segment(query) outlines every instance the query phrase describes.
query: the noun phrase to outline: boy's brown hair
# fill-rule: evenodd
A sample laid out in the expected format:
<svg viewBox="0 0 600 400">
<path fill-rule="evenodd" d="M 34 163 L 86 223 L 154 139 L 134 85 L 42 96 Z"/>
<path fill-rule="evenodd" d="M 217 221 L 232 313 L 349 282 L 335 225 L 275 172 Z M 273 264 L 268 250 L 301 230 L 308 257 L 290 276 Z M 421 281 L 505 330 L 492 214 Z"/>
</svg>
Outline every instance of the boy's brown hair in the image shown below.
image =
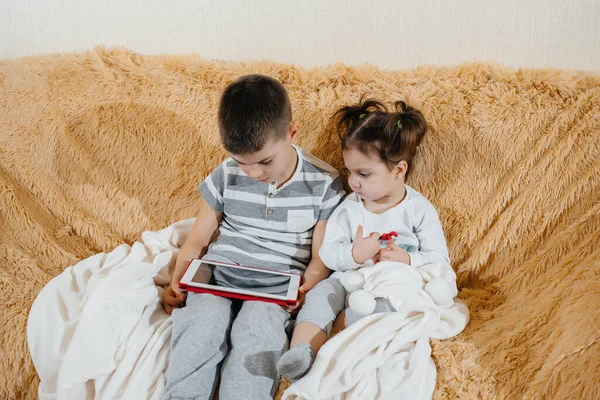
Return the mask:
<svg viewBox="0 0 600 400">
<path fill-rule="evenodd" d="M 269 76 L 255 74 L 243 76 L 231 83 L 225 88 L 219 104 L 218 117 L 221 141 L 225 149 L 233 154 L 247 154 L 260 151 L 270 138 L 283 138 L 287 133 L 292 117 L 291 104 L 286 89 L 280 81 Z"/>
</svg>

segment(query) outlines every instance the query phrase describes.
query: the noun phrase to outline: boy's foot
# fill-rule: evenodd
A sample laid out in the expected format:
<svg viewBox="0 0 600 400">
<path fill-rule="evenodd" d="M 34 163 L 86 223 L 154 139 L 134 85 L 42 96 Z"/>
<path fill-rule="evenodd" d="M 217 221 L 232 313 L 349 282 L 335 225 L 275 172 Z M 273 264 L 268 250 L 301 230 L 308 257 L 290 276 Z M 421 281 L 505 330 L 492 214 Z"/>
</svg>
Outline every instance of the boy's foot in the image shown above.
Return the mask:
<svg viewBox="0 0 600 400">
<path fill-rule="evenodd" d="M 308 373 L 315 359 L 315 352 L 310 344 L 306 343 L 298 343 L 292 347 L 292 348 L 282 355 L 277 364 L 277 371 L 282 375 L 292 382 L 298 380 Z"/>
</svg>

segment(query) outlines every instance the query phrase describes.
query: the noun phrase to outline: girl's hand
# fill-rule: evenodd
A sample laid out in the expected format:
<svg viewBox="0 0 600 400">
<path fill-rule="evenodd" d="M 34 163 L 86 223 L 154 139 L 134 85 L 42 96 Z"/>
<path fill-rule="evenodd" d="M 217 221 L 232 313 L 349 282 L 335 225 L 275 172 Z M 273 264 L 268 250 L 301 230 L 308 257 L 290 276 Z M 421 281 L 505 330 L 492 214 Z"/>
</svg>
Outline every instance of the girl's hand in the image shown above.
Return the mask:
<svg viewBox="0 0 600 400">
<path fill-rule="evenodd" d="M 394 244 L 392 240 L 388 240 L 388 247 L 380 250 L 379 255 L 379 261 L 395 261 L 404 263 L 410 265 L 410 254 L 401 248 Z"/>
<path fill-rule="evenodd" d="M 367 260 L 371 259 L 376 256 L 379 252 L 380 248 L 379 240 L 380 234 L 377 232 L 373 232 L 367 237 L 363 239 L 363 229 L 362 225 L 357 226 L 356 236 L 352 250 L 352 256 L 354 260 L 357 264 L 364 264 Z"/>
</svg>

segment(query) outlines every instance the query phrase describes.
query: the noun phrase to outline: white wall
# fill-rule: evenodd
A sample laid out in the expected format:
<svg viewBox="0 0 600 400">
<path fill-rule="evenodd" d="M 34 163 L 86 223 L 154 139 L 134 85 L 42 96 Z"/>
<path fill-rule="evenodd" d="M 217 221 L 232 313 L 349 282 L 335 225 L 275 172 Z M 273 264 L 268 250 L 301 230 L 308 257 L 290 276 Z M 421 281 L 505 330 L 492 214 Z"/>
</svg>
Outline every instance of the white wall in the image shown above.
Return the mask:
<svg viewBox="0 0 600 400">
<path fill-rule="evenodd" d="M 600 0 L 510 0 L 506 1 L 470 0 L 372 1 L 368 0 L 294 1 L 256 0 L 252 1 L 134 0 L 0 0 L 0 59 L 42 53 L 85 50 L 99 44 L 120 45 L 141 53 L 177 53 L 196 52 L 206 58 L 242 60 L 253 59 L 268 59 L 308 66 L 326 64 L 338 61 L 350 64 L 372 63 L 385 68 L 401 69 L 423 64 L 454 64 L 469 60 L 493 61 L 516 67 L 560 67 L 600 71 Z"/>
</svg>

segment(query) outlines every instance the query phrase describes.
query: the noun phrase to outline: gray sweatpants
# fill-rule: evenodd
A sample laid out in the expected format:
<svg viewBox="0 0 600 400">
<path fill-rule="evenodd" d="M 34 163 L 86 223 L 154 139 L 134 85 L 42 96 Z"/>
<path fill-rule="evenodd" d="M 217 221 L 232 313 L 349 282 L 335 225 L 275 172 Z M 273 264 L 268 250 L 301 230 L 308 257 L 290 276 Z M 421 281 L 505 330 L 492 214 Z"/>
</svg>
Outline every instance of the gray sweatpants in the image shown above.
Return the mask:
<svg viewBox="0 0 600 400">
<path fill-rule="evenodd" d="M 185 307 L 172 311 L 173 327 L 165 399 L 212 399 L 219 384 L 219 399 L 224 400 L 245 398 L 252 399 L 272 399 L 279 379 L 275 365 L 288 346 L 286 330 L 290 316 L 282 307 L 272 303 L 253 301 L 238 302 L 212 295 L 189 292 Z M 336 273 L 318 284 L 308 292 L 305 301 L 296 318 L 296 323 L 309 322 L 320 328 L 329 336 L 332 324 L 337 316 L 345 307 L 346 292 L 340 282 L 341 274 Z M 377 299 L 376 313 L 391 309 Z M 357 318 L 347 311 L 347 319 L 350 324 Z"/>
<path fill-rule="evenodd" d="M 277 381 L 276 364 L 283 351 L 287 349 L 287 338 L 285 327 L 290 316 L 281 306 L 271 303 L 252 301 L 239 302 L 233 302 L 229 299 L 208 294 L 200 294 L 189 292 L 185 307 L 173 311 L 173 328 L 171 342 L 171 350 L 167 372 L 167 384 L 164 399 L 212 399 L 220 379 L 219 398 L 223 400 L 236 399 L 272 399 Z"/>
<path fill-rule="evenodd" d="M 172 312 L 173 325 L 169 363 L 167 370 L 167 384 L 164 399 L 212 399 L 218 384 L 220 400 L 257 399 L 272 399 L 279 379 L 276 369 L 277 362 L 289 345 L 286 330 L 290 316 L 280 305 L 257 301 L 238 302 L 208 294 L 188 293 L 186 306 Z M 338 279 L 329 278 L 321 282 L 308 293 L 304 304 L 301 308 L 296 322 L 309 321 L 328 333 L 338 313 L 343 309 L 345 292 Z"/>
</svg>

